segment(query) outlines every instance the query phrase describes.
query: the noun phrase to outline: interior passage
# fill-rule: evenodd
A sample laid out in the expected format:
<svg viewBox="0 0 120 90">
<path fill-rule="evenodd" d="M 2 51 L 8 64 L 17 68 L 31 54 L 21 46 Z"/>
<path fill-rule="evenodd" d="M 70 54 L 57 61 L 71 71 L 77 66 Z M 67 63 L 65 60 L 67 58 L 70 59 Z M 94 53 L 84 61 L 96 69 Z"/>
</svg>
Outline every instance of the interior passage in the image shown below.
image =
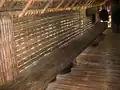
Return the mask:
<svg viewBox="0 0 120 90">
<path fill-rule="evenodd" d="M 109 29 L 104 32 L 105 36 L 105 38 L 98 46 L 94 47 L 89 46 L 86 50 L 84 50 L 77 58 L 76 57 L 77 65 L 71 69 L 71 72 L 63 75 L 58 75 L 56 81 L 52 83 L 50 83 L 47 89 L 48 90 L 120 90 L 120 52 L 119 48 L 120 44 L 120 36 L 119 34 L 115 34 L 111 32 L 111 29 Z"/>
</svg>

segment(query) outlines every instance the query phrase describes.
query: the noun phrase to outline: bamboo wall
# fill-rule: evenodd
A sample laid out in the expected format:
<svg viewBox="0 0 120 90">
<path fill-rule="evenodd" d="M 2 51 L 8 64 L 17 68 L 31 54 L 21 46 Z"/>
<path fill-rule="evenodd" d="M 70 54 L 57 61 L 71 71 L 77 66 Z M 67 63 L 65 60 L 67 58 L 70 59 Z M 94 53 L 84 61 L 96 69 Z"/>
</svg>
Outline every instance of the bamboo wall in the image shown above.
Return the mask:
<svg viewBox="0 0 120 90">
<path fill-rule="evenodd" d="M 5 13 L 1 14 L 0 21 L 0 68 L 0 83 L 1 85 L 16 78 L 17 76 L 18 78 L 20 74 L 30 67 L 34 65 L 43 57 L 48 55 L 52 52 L 64 46 L 77 37 L 77 36 L 82 35 L 86 32 L 87 32 L 89 27 L 93 26 L 91 21 L 91 17 L 86 17 L 85 15 L 85 11 L 83 10 L 79 11 L 75 10 L 77 11 L 70 10 L 72 11 L 63 11 L 47 13 L 42 15 L 36 14 L 32 15 L 27 15 L 20 18 L 17 17 L 12 15 L 13 14 Z"/>
</svg>

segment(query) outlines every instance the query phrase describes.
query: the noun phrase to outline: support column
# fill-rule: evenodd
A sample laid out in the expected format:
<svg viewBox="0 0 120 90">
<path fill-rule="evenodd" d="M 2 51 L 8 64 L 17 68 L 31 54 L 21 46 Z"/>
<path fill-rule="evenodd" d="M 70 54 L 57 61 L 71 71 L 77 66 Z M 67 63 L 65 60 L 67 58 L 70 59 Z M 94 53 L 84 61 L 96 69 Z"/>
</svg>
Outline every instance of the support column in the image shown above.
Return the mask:
<svg viewBox="0 0 120 90">
<path fill-rule="evenodd" d="M 15 60 L 14 44 L 13 35 L 14 37 L 13 32 L 13 23 L 11 17 L 8 15 L 9 16 L 5 15 L 1 15 L 0 20 L 0 85 L 12 80 L 17 76 L 17 64 Z"/>
<path fill-rule="evenodd" d="M 119 0 L 112 0 L 112 32 L 115 33 L 120 33 L 120 28 L 119 21 L 120 23 L 118 16 L 120 15 L 114 13 L 118 12 L 119 14 L 118 10 L 120 6 L 120 5 L 119 1 L 120 2 Z"/>
</svg>

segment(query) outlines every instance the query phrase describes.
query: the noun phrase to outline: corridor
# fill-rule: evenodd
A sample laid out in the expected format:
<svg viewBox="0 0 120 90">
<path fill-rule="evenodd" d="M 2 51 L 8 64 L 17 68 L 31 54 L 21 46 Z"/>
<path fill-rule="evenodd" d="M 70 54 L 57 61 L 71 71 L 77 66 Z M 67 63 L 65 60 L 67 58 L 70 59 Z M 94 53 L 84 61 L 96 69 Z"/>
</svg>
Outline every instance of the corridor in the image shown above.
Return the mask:
<svg viewBox="0 0 120 90">
<path fill-rule="evenodd" d="M 85 50 L 76 58 L 77 64 L 74 68 L 71 69 L 71 72 L 63 75 L 58 75 L 56 81 L 52 83 L 50 83 L 47 89 L 48 90 L 120 90 L 120 50 L 119 52 L 120 46 L 120 34 L 115 34 L 111 32 L 111 29 L 109 29 L 104 32 L 105 36 L 105 38 L 98 46 L 94 47 L 89 46 L 86 50 Z"/>
<path fill-rule="evenodd" d="M 116 0 L 1 0 L 0 3 L 0 90 L 120 90 L 120 84 L 119 80 L 120 76 L 120 54 L 119 48 L 120 44 L 120 33 L 119 35 L 120 29 L 120 19 L 118 19 L 120 15 L 119 11 L 120 1 L 114 2 Z M 93 47 L 91 44 L 96 38 L 100 36 L 104 31 L 105 37 L 98 45 Z M 107 29 L 109 25 L 112 29 Z M 104 20 L 101 16 L 106 17 Z"/>
</svg>

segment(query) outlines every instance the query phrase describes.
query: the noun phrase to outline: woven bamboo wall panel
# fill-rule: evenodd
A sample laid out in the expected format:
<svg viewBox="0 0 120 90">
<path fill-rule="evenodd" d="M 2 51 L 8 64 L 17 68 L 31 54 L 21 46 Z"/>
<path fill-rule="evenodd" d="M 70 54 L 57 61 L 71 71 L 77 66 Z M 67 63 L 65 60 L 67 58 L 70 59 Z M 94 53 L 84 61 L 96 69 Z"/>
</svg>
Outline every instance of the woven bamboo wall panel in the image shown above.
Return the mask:
<svg viewBox="0 0 120 90">
<path fill-rule="evenodd" d="M 86 17 L 84 13 L 77 11 L 65 11 L 67 12 L 62 12 L 48 13 L 44 15 L 33 15 L 25 16 L 20 18 L 16 17 L 8 17 L 8 16 L 0 18 L 0 37 L 1 41 L 0 46 L 0 60 L 0 84 L 3 84 L 10 80 L 12 80 L 19 76 L 20 73 L 27 69 L 34 64 L 34 62 L 41 60 L 41 58 L 45 56 L 50 54 L 53 51 L 64 46 L 77 37 L 77 36 L 82 35 L 89 30 L 87 29 L 90 28 L 92 26 L 91 17 Z"/>
</svg>

